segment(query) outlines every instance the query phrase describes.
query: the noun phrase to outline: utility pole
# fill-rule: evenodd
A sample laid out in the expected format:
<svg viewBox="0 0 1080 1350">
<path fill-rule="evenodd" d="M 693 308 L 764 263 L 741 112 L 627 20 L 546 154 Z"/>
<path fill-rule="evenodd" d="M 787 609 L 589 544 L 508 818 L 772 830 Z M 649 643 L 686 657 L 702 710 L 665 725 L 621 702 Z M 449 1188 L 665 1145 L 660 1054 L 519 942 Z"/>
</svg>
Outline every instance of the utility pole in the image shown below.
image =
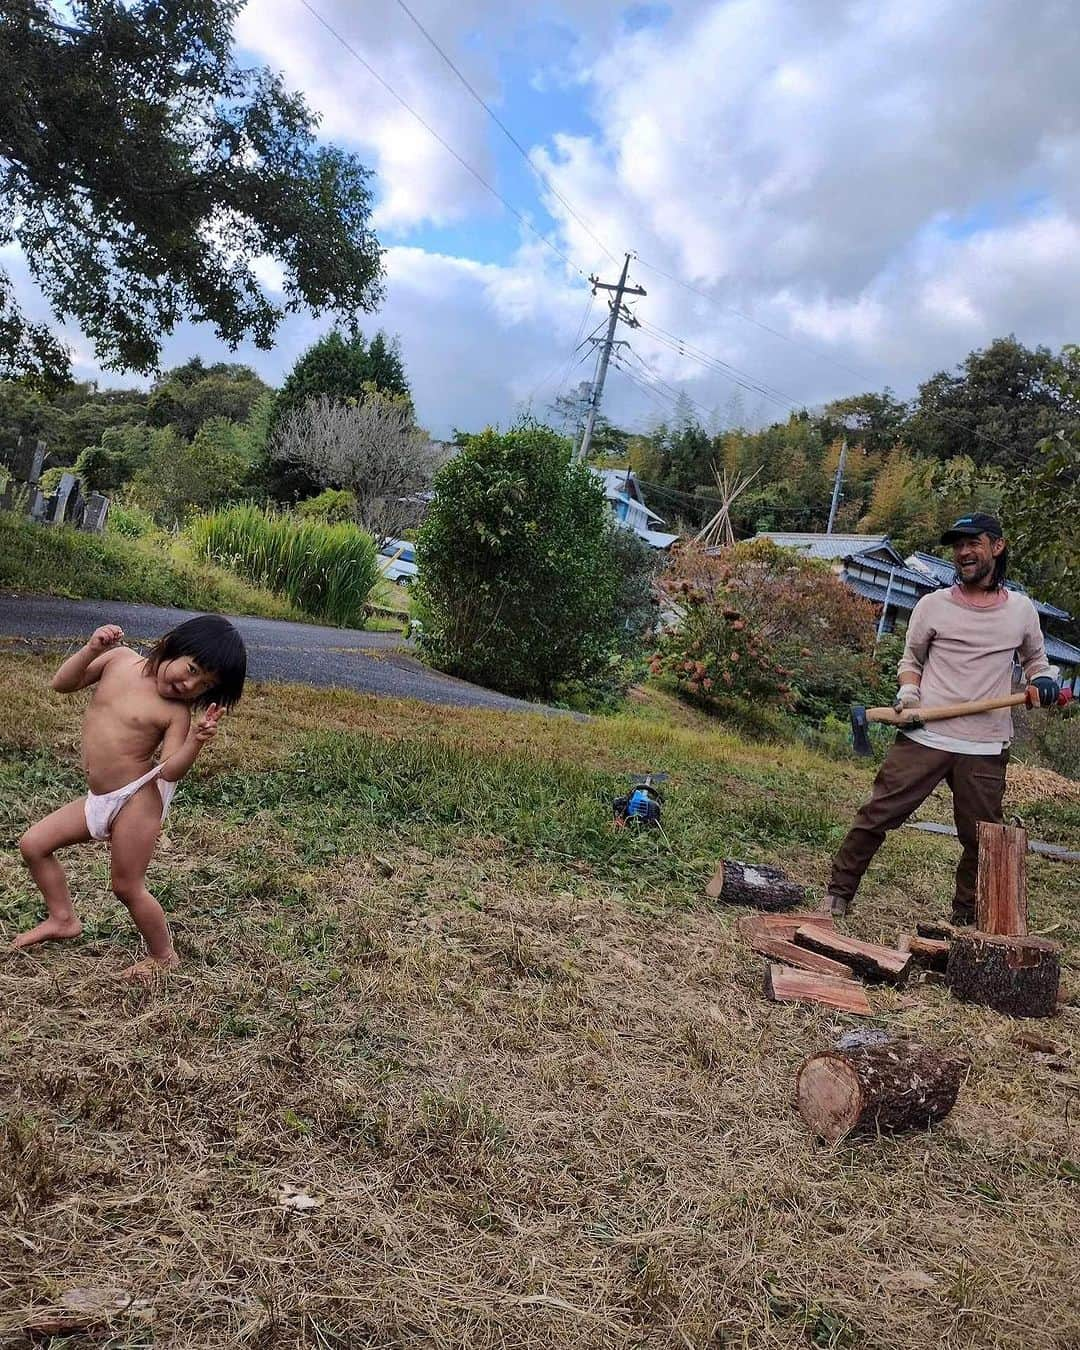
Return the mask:
<svg viewBox="0 0 1080 1350">
<path fill-rule="evenodd" d="M 828 520 L 826 534 L 832 534 L 840 498 L 847 451 L 847 438 L 846 435 L 843 439 L 836 472 Z"/>
<path fill-rule="evenodd" d="M 601 289 L 614 292 L 614 299 L 609 301 L 610 315 L 606 334 L 600 345 L 596 377 L 592 388 L 587 417 L 581 440 L 575 458 L 585 462 L 589 452 L 596 418 L 599 408 L 611 353 L 615 345 L 615 333 L 620 317 L 632 327 L 638 326 L 637 322 L 623 304 L 623 296 L 628 295 L 645 296 L 646 292 L 643 288 L 627 286 L 627 277 L 631 254 L 627 253 L 619 281 L 614 284 L 600 282 L 596 276 L 590 277 L 594 294 Z"/>
</svg>

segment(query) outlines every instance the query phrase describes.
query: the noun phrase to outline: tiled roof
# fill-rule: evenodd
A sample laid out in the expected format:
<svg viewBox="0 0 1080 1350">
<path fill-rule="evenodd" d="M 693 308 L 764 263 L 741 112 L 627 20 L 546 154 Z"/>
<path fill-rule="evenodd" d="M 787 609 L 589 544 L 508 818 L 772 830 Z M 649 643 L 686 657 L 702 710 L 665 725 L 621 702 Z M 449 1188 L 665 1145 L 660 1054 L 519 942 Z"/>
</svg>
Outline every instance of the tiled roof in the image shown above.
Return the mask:
<svg viewBox="0 0 1080 1350">
<path fill-rule="evenodd" d="M 905 581 L 913 585 L 921 587 L 927 593 L 936 587 L 934 581 L 922 572 L 905 566 L 892 567 L 885 561 L 863 554 L 854 554 L 848 560 L 851 564 L 874 569 L 887 578 L 891 573 L 897 581 Z"/>
<path fill-rule="evenodd" d="M 1068 666 L 1080 666 L 1080 648 L 1057 637 L 1050 635 L 1045 635 L 1045 645 L 1047 656 L 1050 661 Z"/>
<path fill-rule="evenodd" d="M 847 586 L 863 597 L 876 603 L 884 604 L 887 594 L 887 586 L 874 583 L 845 574 L 842 579 Z M 903 609 L 909 609 L 913 608 L 915 601 L 909 596 L 898 590 L 894 589 L 888 597 L 890 606 Z"/>
<path fill-rule="evenodd" d="M 844 557 L 888 544 L 888 535 L 846 534 L 829 534 L 809 532 L 766 532 L 756 534 L 755 539 L 768 539 L 779 546 L 795 549 L 812 557 L 829 560 Z"/>
</svg>

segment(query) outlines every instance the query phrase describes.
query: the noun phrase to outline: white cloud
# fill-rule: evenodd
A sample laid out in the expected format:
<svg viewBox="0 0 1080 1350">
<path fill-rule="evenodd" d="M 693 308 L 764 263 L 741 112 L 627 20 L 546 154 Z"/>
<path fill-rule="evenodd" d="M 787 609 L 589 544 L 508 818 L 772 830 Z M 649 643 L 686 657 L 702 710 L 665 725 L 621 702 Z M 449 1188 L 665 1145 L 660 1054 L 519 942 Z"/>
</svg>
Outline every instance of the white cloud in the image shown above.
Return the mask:
<svg viewBox="0 0 1080 1350">
<path fill-rule="evenodd" d="M 615 0 L 542 0 L 528 7 L 431 3 L 417 13 L 484 97 L 500 105 L 506 59 L 560 110 L 575 91 L 590 115 L 570 127 L 551 120 L 533 153 L 589 230 L 551 199 L 559 244 L 584 271 L 614 272 L 590 229 L 618 256 L 629 247 L 641 254 L 632 276 L 648 288 L 640 315 L 801 403 L 888 383 L 901 392 L 1004 332 L 1054 346 L 1078 336 L 1072 318 L 1080 308 L 1080 137 L 1074 74 L 1080 63 L 1080 27 L 1059 0 L 754 0 L 678 1 L 667 22 L 631 33 Z M 415 240 L 419 226 L 455 225 L 455 251 L 468 255 L 468 226 L 482 228 L 489 257 L 493 230 L 509 240 L 502 264 L 399 246 L 389 248 L 387 304 L 364 325 L 399 333 L 421 415 L 436 432 L 506 418 L 539 382 L 541 402 L 590 369 L 571 356 L 587 294 L 579 281 L 514 221 L 295 0 L 252 0 L 238 21 L 240 40 L 308 94 L 328 137 L 351 146 L 378 170 L 378 226 L 390 242 Z M 318 10 L 480 172 L 495 182 L 497 132 L 394 1 L 312 0 Z M 724 404 L 738 384 L 639 330 L 628 338 L 658 377 L 709 407 Z M 279 348 L 270 357 L 244 349 L 240 355 L 275 379 L 326 325 L 297 316 L 283 326 Z M 645 395 L 616 369 L 607 396 L 609 411 L 632 422 L 671 397 L 660 389 Z M 208 332 L 187 329 L 168 347 L 168 360 L 213 347 Z M 712 304 L 647 269 L 648 262 L 711 295 Z M 260 261 L 260 277 L 273 288 L 281 278 Z M 784 404 L 765 401 L 761 415 L 783 415 Z M 793 339 L 783 342 L 734 310 Z M 751 412 L 760 396 L 743 392 Z"/>
</svg>

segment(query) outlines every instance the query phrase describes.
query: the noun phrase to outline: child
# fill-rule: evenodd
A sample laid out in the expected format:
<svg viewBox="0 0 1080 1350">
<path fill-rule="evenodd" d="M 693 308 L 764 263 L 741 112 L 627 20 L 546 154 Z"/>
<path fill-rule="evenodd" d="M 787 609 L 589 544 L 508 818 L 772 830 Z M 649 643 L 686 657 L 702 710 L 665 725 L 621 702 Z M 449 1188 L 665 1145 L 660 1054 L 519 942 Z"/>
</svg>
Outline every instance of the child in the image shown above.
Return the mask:
<svg viewBox="0 0 1080 1350">
<path fill-rule="evenodd" d="M 13 941 L 14 950 L 48 940 L 74 938 L 81 933 L 65 875 L 54 854 L 58 848 L 95 839 L 111 842 L 111 890 L 126 905 L 150 955 L 121 973 L 124 978 L 146 981 L 156 971 L 171 971 L 179 964 L 162 907 L 145 888 L 145 874 L 177 782 L 190 770 L 203 747 L 214 738 L 221 713 L 238 703 L 246 676 L 246 651 L 241 637 L 226 619 L 210 615 L 188 620 L 161 638 L 146 658 L 120 643 L 125 635 L 117 624 L 99 627 L 86 645 L 62 664 L 52 680 L 52 689 L 65 694 L 96 685 L 83 725 L 83 763 L 89 794 L 64 806 L 28 830 L 20 840 L 20 852 L 45 900 L 48 918 Z M 206 708 L 201 721 L 192 723 L 192 709 Z M 160 746 L 160 762 L 155 766 L 152 759 Z"/>
</svg>

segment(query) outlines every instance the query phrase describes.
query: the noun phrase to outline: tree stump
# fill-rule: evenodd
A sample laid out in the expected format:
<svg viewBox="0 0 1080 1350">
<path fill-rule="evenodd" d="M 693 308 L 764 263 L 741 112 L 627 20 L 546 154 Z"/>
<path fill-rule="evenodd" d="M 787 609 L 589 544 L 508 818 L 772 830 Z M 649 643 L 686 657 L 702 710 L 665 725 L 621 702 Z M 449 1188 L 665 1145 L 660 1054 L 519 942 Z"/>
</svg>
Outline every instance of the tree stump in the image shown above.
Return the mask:
<svg viewBox="0 0 1080 1350">
<path fill-rule="evenodd" d="M 947 969 L 947 980 L 950 991 L 957 998 L 982 1005 L 1004 1014 L 1017 1017 L 1050 1017 L 1056 1012 L 1060 976 L 1060 948 L 1052 942 L 1037 937 L 997 935 L 972 931 L 958 934 L 951 945 Z"/>
<path fill-rule="evenodd" d="M 724 859 L 706 887 L 706 895 L 722 903 L 746 905 L 765 911 L 785 911 L 805 906 L 807 898 L 806 889 L 794 881 L 780 869 L 762 864 L 753 864 Z"/>
<path fill-rule="evenodd" d="M 976 888 L 976 927 L 984 933 L 1006 935 L 1024 935 L 1028 933 L 1026 875 L 1027 833 L 1021 828 L 1004 826 L 980 821 L 978 825 L 978 864 Z"/>
<path fill-rule="evenodd" d="M 913 1042 L 897 1040 L 883 1044 L 820 1052 L 807 1058 L 797 1072 L 795 1091 L 797 1111 L 811 1130 L 829 1142 L 835 1142 L 856 1131 L 899 1131 L 916 1128 L 925 1129 L 945 1117 L 955 1104 L 965 1064 L 962 1060 Z"/>
</svg>

